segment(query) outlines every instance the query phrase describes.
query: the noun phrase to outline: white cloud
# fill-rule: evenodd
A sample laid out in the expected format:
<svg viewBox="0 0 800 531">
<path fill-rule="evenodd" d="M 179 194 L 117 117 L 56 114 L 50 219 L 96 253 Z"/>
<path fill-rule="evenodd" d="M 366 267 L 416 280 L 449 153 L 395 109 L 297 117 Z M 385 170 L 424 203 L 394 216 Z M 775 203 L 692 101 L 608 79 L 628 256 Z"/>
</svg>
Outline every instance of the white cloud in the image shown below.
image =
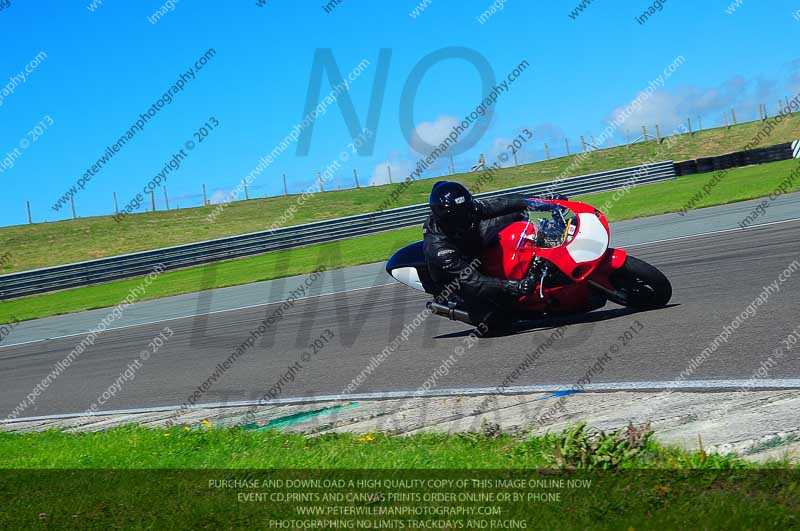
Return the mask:
<svg viewBox="0 0 800 531">
<path fill-rule="evenodd" d="M 730 109 L 735 109 L 738 121 L 749 121 L 758 118 L 758 105 L 762 103 L 767 106 L 768 114 L 774 114 L 781 87 L 788 87 L 800 81 L 800 77 L 796 71 L 793 77 L 783 80 L 763 78 L 747 79 L 741 76 L 734 76 L 716 86 L 704 87 L 693 85 L 682 85 L 670 90 L 657 90 L 648 98 L 643 100 L 641 108 L 633 111 L 617 133 L 623 136 L 626 128 L 631 130 L 633 136 L 638 135 L 642 124 L 652 128 L 656 123 L 660 126 L 662 134 L 667 134 L 672 128 L 685 123 L 690 117 L 694 127 L 698 116 L 702 118 L 706 126 L 723 123 L 723 113 L 730 113 Z M 605 120 L 610 121 L 626 108 L 630 101 L 612 110 Z"/>
<path fill-rule="evenodd" d="M 230 201 L 230 197 L 231 191 L 222 189 L 214 191 L 208 199 L 211 204 L 216 204 L 225 202 Z M 244 197 L 239 198 L 244 200 Z"/>
<path fill-rule="evenodd" d="M 508 146 L 514 140 L 508 138 L 500 137 L 495 140 L 486 156 L 485 155 L 486 164 L 490 166 L 496 161 L 500 162 L 501 166 L 506 166 L 511 156 L 507 148 Z"/>
<path fill-rule="evenodd" d="M 376 165 L 370 177 L 369 185 L 381 185 L 389 183 L 389 167 L 391 167 L 392 182 L 396 184 L 406 179 L 413 168 L 412 164 L 406 160 L 395 160 L 397 159 L 382 162 Z"/>
<path fill-rule="evenodd" d="M 453 127 L 457 125 L 459 121 L 455 116 L 444 115 L 437 117 L 433 122 L 423 122 L 417 125 L 412 135 L 411 142 L 411 148 L 423 155 L 427 155 L 433 147 L 441 143 L 451 132 Z"/>
</svg>

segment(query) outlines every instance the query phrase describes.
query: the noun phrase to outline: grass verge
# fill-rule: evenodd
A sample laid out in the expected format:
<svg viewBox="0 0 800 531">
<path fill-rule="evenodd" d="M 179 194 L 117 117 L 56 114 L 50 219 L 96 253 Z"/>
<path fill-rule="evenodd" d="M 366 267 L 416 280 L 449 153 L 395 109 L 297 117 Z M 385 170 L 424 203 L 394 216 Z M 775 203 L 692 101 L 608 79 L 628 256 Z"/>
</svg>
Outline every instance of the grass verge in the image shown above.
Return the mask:
<svg viewBox="0 0 800 531">
<path fill-rule="evenodd" d="M 11 253 L 0 265 L 0 272 L 6 273 L 86 260 L 264 230 L 282 218 L 289 207 L 298 205 L 299 195 L 241 201 L 229 204 L 213 223 L 206 220 L 215 207 L 202 207 L 131 215 L 118 224 L 109 216 L 82 218 L 75 220 L 0 228 L 0 248 Z M 761 122 L 750 122 L 727 128 L 710 129 L 677 137 L 674 142 L 658 144 L 652 141 L 594 151 L 579 159 L 575 155 L 498 170 L 494 179 L 483 187 L 482 192 L 551 180 L 561 176 L 569 176 L 639 165 L 645 161 L 682 160 L 738 151 L 756 135 L 762 126 Z M 376 211 L 390 196 L 394 186 L 386 185 L 352 190 L 333 191 L 316 194 L 298 207 L 296 215 L 285 220 L 286 226 L 335 217 Z M 776 144 L 800 138 L 800 114 L 789 115 L 770 133 L 769 142 Z M 426 179 L 412 183 L 389 208 L 426 202 L 432 182 Z M 470 186 L 477 182 L 480 173 L 464 173 L 449 177 Z"/>
<path fill-rule="evenodd" d="M 229 261 L 162 274 L 149 288 L 141 300 L 151 299 L 307 273 L 322 269 L 331 269 L 385 260 L 398 248 L 421 238 L 420 228 L 413 227 L 389 232 Z M 576 198 L 600 207 L 608 202 L 607 215 L 612 221 L 680 211 L 709 180 L 713 174 L 699 174 L 679 178 L 673 181 L 631 188 L 626 191 L 607 192 Z M 131 288 L 139 284 L 140 279 L 129 279 L 100 285 L 0 302 L 0 322 L 9 322 L 14 319 L 23 320 L 112 306 L 123 299 Z M 712 188 L 709 194 L 696 202 L 695 207 L 718 205 L 766 196 L 775 190 L 798 166 L 796 159 L 731 170 Z M 787 191 L 800 190 L 800 179 L 796 179 Z"/>
<path fill-rule="evenodd" d="M 304 528 L 326 519 L 321 528 L 375 528 L 379 521 L 405 522 L 403 528 L 494 529 L 503 527 L 553 529 L 792 528 L 798 524 L 800 477 L 796 468 L 781 468 L 781 462 L 761 470 L 735 458 L 683 451 L 656 444 L 647 426 L 600 435 L 580 424 L 561 434 L 521 439 L 483 434 L 394 436 L 337 434 L 311 438 L 269 430 L 258 432 L 235 429 L 170 430 L 162 431 L 131 427 L 84 434 L 47 433 L 23 434 L 0 433 L 0 491 L 5 496 L 0 521 L 3 528 L 56 527 L 195 529 L 241 528 L 258 522 L 260 528 Z M 486 507 L 481 514 L 457 508 Z M 339 513 L 325 512 L 338 506 Z"/>
<path fill-rule="evenodd" d="M 0 468 L 13 469 L 380 469 L 512 469 L 551 468 L 616 470 L 632 468 L 685 469 L 753 469 L 753 464 L 736 458 L 701 452 L 688 452 L 658 444 L 653 438 L 649 426 L 632 426 L 607 435 L 580 424 L 562 433 L 519 439 L 493 432 L 494 425 L 488 423 L 481 432 L 452 435 L 424 434 L 411 436 L 334 434 L 312 437 L 275 430 L 251 430 L 240 428 L 207 428 L 203 421 L 191 429 L 187 427 L 159 430 L 128 426 L 105 431 L 74 433 L 55 431 L 24 433 L 0 432 Z"/>
</svg>

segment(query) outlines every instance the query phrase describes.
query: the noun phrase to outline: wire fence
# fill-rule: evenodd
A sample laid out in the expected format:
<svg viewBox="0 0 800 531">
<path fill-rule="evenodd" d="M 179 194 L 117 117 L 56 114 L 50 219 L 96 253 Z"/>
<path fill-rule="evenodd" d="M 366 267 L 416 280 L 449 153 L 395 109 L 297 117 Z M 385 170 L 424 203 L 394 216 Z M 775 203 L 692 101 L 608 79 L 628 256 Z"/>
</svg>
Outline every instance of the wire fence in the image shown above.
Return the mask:
<svg viewBox="0 0 800 531">
<path fill-rule="evenodd" d="M 662 142 L 667 136 L 663 136 L 660 124 L 644 125 L 637 129 L 626 128 L 624 142 L 620 134 L 616 139 L 610 138 L 608 142 L 599 142 L 590 134 L 580 135 L 578 143 L 572 144 L 567 137 L 555 141 L 552 137 L 546 142 L 536 142 L 533 136 L 535 132 L 517 135 L 509 144 L 511 156 L 501 156 L 498 163 L 500 167 L 507 168 L 557 159 L 583 153 L 615 148 L 650 141 Z M 166 182 L 156 190 L 151 190 L 141 205 L 144 209 L 135 213 L 176 210 L 221 204 L 215 197 L 220 194 L 218 190 L 209 195 L 205 182 L 200 184 L 199 194 L 184 193 L 178 196 L 169 196 Z M 684 134 L 692 135 L 702 130 L 724 128 L 729 129 L 733 126 L 767 120 L 771 116 L 766 104 L 758 104 L 757 111 L 747 113 L 751 119 L 747 121 L 741 121 L 742 115 L 732 108 L 713 120 L 707 119 L 705 129 L 702 116 L 688 117 L 680 127 Z M 237 202 L 270 197 L 297 195 L 306 191 L 307 185 L 295 191 L 286 173 L 281 173 L 282 193 L 277 195 L 252 193 L 259 188 L 265 188 L 269 185 L 248 186 L 246 180 L 242 180 L 243 198 L 231 201 L 227 199 L 223 202 Z M 336 183 L 324 188 L 318 174 L 315 182 L 319 183 L 319 193 L 376 186 L 368 176 L 359 175 L 358 169 L 354 167 L 345 184 L 342 179 L 335 178 Z M 448 157 L 446 167 L 435 175 L 429 175 L 423 178 L 430 178 L 485 169 L 484 155 L 480 154 L 477 164 L 462 158 L 459 162 L 452 156 Z M 119 216 L 120 212 L 116 192 L 111 193 L 108 215 Z M 397 167 L 393 176 L 392 164 L 386 164 L 386 184 L 396 184 L 403 181 L 396 177 Z M 796 104 L 796 100 L 778 100 L 774 116 L 790 108 L 790 102 Z M 74 198 L 70 196 L 70 210 L 72 220 L 81 217 Z M 27 224 L 37 223 L 32 217 L 30 200 L 25 203 Z"/>
</svg>

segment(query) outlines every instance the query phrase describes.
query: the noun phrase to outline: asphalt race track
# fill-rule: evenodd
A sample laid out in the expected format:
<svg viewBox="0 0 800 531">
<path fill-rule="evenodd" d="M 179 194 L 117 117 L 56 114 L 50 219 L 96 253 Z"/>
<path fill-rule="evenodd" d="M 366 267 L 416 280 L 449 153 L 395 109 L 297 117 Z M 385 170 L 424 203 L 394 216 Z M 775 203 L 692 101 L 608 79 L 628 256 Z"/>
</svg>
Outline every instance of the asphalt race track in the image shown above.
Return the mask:
<svg viewBox="0 0 800 531">
<path fill-rule="evenodd" d="M 592 383 L 673 381 L 705 347 L 761 293 L 766 285 L 778 281 L 778 288 L 754 314 L 745 318 L 727 342 L 689 375 L 690 380 L 748 379 L 800 323 L 800 269 L 780 283 L 777 277 L 795 260 L 800 260 L 800 220 L 788 220 L 749 228 L 632 245 L 630 253 L 659 267 L 672 281 L 674 292 L 671 306 L 657 311 L 634 313 L 611 304 L 567 326 L 565 336 L 541 354 L 530 369 L 519 376 L 513 385 L 556 384 L 571 387 L 631 327 L 642 330 L 610 357 Z M 332 295 L 312 296 L 297 301 L 274 326 L 197 400 L 197 404 L 258 399 L 298 361 L 302 366 L 289 382 L 285 376 L 279 398 L 337 395 L 421 312 L 428 297 L 398 284 L 385 284 Z M 20 417 L 82 412 L 99 397 L 166 325 L 175 333 L 99 410 L 173 406 L 185 401 L 279 304 L 272 304 L 108 330 L 78 360 L 54 381 Z M 468 325 L 431 316 L 356 388 L 358 393 L 416 390 L 459 346 L 467 347 Z M 494 388 L 554 331 L 545 324 L 530 323 L 510 337 L 483 339 L 438 376 L 434 388 Z M 6 346 L 0 349 L 0 419 L 5 417 L 83 338 L 73 336 Z M 768 379 L 793 378 L 800 372 L 800 360 L 787 355 L 769 369 Z M 303 352 L 328 329 L 335 337 L 307 361 L 302 361 Z M 708 231 L 718 228 L 702 224 Z"/>
</svg>

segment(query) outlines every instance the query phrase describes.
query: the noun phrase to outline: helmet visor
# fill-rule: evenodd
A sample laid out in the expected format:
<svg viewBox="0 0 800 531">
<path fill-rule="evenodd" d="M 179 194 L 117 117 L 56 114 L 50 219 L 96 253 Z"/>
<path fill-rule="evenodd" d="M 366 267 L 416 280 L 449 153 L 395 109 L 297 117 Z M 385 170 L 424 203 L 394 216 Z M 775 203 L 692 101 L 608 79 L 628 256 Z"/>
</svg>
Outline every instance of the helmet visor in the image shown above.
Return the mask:
<svg viewBox="0 0 800 531">
<path fill-rule="evenodd" d="M 461 232 L 469 229 L 474 222 L 473 209 L 469 204 L 449 206 L 435 205 L 431 207 L 436 220 L 445 232 Z"/>
</svg>

